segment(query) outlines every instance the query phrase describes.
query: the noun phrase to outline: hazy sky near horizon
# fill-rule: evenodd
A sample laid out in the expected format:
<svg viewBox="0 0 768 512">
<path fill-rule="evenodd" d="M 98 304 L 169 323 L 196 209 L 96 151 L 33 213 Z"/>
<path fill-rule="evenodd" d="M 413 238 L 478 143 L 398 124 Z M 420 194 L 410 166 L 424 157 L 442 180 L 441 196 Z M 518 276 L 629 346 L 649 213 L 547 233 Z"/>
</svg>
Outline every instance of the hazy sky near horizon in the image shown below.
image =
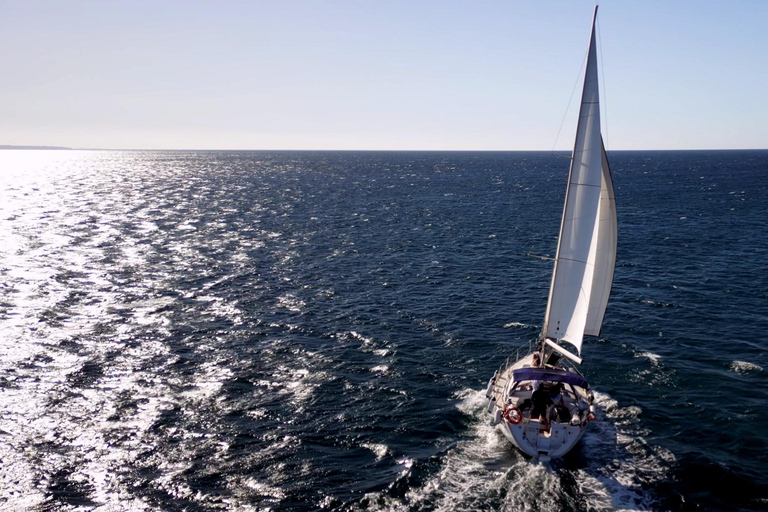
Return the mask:
<svg viewBox="0 0 768 512">
<path fill-rule="evenodd" d="M 594 2 L 583 0 L 507 1 L 397 0 L 166 1 L 1 1 L 0 6 L 0 62 L 5 73 L 0 84 L 0 144 L 128 149 L 370 149 L 543 150 L 571 148 L 580 86 L 576 87 L 561 133 L 557 136 L 584 60 Z M 607 144 L 610 149 L 689 149 L 768 148 L 768 0 L 608 0 L 601 2 L 598 17 Z"/>
</svg>

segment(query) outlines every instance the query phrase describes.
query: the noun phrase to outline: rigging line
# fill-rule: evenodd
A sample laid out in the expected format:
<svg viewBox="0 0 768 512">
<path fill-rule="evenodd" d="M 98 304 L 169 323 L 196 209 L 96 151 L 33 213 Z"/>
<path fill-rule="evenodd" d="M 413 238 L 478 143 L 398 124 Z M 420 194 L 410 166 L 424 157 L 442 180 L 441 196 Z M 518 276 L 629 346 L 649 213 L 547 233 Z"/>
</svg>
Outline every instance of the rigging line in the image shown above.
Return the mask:
<svg viewBox="0 0 768 512">
<path fill-rule="evenodd" d="M 600 82 L 602 89 L 604 107 L 605 131 L 605 140 L 606 152 L 610 148 L 608 133 L 608 119 L 607 104 L 606 83 L 605 70 L 603 62 L 602 39 L 601 37 L 599 20 L 596 20 L 597 35 L 600 58 L 600 66 L 602 73 L 602 79 Z"/>
<path fill-rule="evenodd" d="M 554 153 L 556 145 L 563 127 L 566 118 L 575 92 L 582 74 L 586 67 L 588 55 L 588 48 L 583 61 L 583 62 L 576 77 L 569 100 L 567 105 L 559 128 L 552 148 L 551 153 Z"/>
</svg>

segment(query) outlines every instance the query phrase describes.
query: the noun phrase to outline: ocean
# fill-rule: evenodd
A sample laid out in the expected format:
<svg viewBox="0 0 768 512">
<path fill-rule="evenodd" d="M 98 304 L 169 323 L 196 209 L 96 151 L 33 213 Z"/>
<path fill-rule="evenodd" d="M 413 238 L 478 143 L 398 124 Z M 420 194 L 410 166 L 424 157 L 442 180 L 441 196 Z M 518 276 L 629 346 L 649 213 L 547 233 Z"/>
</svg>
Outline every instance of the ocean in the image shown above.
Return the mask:
<svg viewBox="0 0 768 512">
<path fill-rule="evenodd" d="M 527 351 L 541 329 L 550 279 L 556 244 L 569 161 L 566 153 L 516 152 L 0 151 L 0 444 L 0 509 L 7 511 L 438 511 L 768 510 L 768 271 L 768 151 L 610 151 L 618 209 L 619 235 L 616 275 L 601 337 L 585 340 L 582 369 L 595 393 L 599 412 L 578 447 L 565 458 L 542 465 L 520 455 L 489 424 L 484 389 L 494 370 L 510 356 Z"/>
</svg>

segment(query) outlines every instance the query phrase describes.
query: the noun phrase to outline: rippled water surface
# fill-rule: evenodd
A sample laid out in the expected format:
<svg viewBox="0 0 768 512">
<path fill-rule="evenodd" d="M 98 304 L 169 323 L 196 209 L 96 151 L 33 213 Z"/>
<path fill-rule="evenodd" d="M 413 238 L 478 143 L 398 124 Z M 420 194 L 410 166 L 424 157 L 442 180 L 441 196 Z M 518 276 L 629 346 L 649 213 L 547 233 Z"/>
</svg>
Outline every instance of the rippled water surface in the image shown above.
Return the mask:
<svg viewBox="0 0 768 512">
<path fill-rule="evenodd" d="M 414 510 L 763 510 L 768 507 L 768 360 L 765 337 L 768 315 L 768 152 L 618 152 L 611 155 L 619 212 L 619 254 L 614 288 L 601 338 L 584 343 L 585 368 L 601 410 L 577 450 L 551 466 L 528 462 L 487 424 L 483 386 L 496 367 L 537 335 L 545 307 L 552 262 L 527 256 L 554 253 L 569 159 L 545 153 L 286 152 L 137 152 L 1 151 L 0 160 L 0 507 L 4 510 Z"/>
</svg>

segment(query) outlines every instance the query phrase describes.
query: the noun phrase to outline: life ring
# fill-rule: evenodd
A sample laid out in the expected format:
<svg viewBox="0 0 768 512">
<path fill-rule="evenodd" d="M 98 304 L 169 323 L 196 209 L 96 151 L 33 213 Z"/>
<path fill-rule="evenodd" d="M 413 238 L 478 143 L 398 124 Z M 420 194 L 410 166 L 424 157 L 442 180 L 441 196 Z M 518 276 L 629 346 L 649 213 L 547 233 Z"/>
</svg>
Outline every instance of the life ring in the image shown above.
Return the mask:
<svg viewBox="0 0 768 512">
<path fill-rule="evenodd" d="M 517 424 L 521 422 L 523 418 L 521 411 L 517 407 L 513 407 L 507 408 L 505 406 L 503 415 L 506 421 L 511 424 Z"/>
</svg>

